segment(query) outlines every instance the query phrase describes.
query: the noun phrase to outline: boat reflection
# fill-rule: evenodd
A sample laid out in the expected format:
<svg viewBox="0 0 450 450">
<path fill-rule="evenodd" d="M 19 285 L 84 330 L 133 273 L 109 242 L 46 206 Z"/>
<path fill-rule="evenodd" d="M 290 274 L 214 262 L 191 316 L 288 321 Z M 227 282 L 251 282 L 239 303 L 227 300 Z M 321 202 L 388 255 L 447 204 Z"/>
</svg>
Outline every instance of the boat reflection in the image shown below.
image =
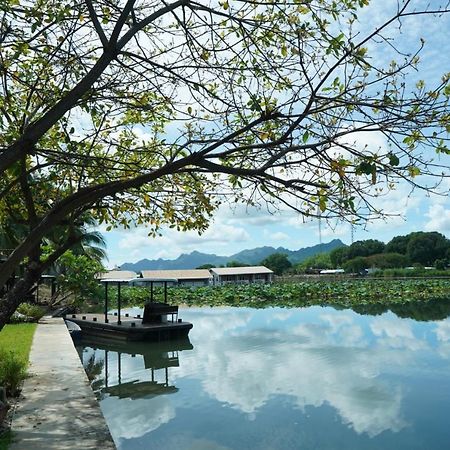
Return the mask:
<svg viewBox="0 0 450 450">
<path fill-rule="evenodd" d="M 135 399 L 152 397 L 177 392 L 178 388 L 172 385 L 169 380 L 169 368 L 179 367 L 179 352 L 194 349 L 188 337 L 182 340 L 166 341 L 160 343 L 128 342 L 92 339 L 83 339 L 77 347 L 84 367 L 93 389 L 99 398 L 111 397 Z M 127 378 L 130 366 L 137 367 L 141 370 L 133 371 L 133 379 Z"/>
</svg>

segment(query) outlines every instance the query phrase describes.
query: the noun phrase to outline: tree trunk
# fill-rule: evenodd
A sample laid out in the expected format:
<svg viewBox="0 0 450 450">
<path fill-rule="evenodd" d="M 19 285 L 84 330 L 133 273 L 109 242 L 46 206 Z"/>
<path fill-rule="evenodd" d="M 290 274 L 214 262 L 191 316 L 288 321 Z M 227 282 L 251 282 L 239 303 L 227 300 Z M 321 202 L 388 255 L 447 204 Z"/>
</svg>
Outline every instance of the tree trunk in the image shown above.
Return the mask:
<svg viewBox="0 0 450 450">
<path fill-rule="evenodd" d="M 22 278 L 14 284 L 14 286 L 0 298 L 0 332 L 8 321 L 34 284 L 39 281 L 42 271 L 42 265 L 34 264 L 30 264 Z"/>
</svg>

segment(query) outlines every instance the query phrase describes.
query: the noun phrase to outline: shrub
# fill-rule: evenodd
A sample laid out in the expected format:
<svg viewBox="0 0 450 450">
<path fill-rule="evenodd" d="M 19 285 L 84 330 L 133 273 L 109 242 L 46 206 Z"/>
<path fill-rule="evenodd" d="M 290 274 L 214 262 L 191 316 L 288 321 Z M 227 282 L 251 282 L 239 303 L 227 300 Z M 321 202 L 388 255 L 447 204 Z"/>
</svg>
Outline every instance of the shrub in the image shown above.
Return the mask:
<svg viewBox="0 0 450 450">
<path fill-rule="evenodd" d="M 11 351 L 0 348 L 0 385 L 5 387 L 8 396 L 13 396 L 18 393 L 19 387 L 27 375 L 27 364 Z"/>
<path fill-rule="evenodd" d="M 27 303 L 21 303 L 17 309 L 10 319 L 10 323 L 15 324 L 31 322 L 38 322 L 42 318 L 45 313 L 44 309 L 36 305 L 32 305 Z"/>
<path fill-rule="evenodd" d="M 387 269 L 378 271 L 373 274 L 373 276 L 386 277 L 386 278 L 393 277 L 422 277 L 426 278 L 435 277 L 448 277 L 450 272 L 443 270 L 430 269 L 425 269 L 421 267 L 416 267 L 411 269 Z"/>
<path fill-rule="evenodd" d="M 33 319 L 33 321 L 38 321 L 44 316 L 45 312 L 42 308 L 36 305 L 32 305 L 27 303 L 21 303 L 17 309 L 17 312 L 26 316 Z"/>
</svg>

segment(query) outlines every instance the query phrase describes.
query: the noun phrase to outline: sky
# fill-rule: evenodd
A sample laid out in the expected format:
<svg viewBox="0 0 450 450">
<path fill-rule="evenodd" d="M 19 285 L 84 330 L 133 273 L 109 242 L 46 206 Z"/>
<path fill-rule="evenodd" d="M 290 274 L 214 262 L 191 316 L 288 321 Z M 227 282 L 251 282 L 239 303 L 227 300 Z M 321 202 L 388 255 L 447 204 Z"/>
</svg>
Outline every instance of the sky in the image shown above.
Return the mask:
<svg viewBox="0 0 450 450">
<path fill-rule="evenodd" d="M 210 226 L 204 234 L 200 235 L 195 232 L 178 232 L 174 230 L 161 230 L 162 236 L 154 238 L 148 236 L 148 230 L 143 227 L 127 230 L 116 230 L 108 232 L 101 228 L 107 243 L 107 252 L 109 259 L 106 263 L 107 267 L 119 266 L 126 262 L 135 262 L 141 259 L 174 259 L 183 253 L 189 253 L 195 250 L 206 253 L 228 256 L 245 249 L 263 246 L 283 247 L 293 250 L 339 239 L 349 245 L 352 241 L 352 227 L 347 223 L 326 223 L 322 220 L 319 227 L 318 219 L 306 221 L 296 213 L 285 208 L 275 214 L 264 209 L 248 208 L 243 205 L 222 205 L 215 214 Z M 438 231 L 450 238 L 450 202 L 448 196 L 450 189 L 449 179 L 441 188 L 441 192 L 448 194 L 441 196 L 429 196 L 426 192 L 416 191 L 412 192 L 409 185 L 400 185 L 387 196 L 377 199 L 377 205 L 394 217 L 381 221 L 375 221 L 353 229 L 353 240 L 376 239 L 387 242 L 394 236 L 407 234 L 414 231 Z M 413 17 L 402 29 L 402 41 L 405 49 L 424 38 L 427 45 L 421 55 L 421 62 L 417 76 L 428 81 L 439 79 L 445 71 L 450 72 L 450 16 L 440 20 L 425 20 L 419 17 Z M 368 21 L 371 26 L 382 21 L 383 16 L 395 2 L 391 0 L 377 0 L 376 7 L 372 6 L 363 12 L 363 20 Z"/>
</svg>

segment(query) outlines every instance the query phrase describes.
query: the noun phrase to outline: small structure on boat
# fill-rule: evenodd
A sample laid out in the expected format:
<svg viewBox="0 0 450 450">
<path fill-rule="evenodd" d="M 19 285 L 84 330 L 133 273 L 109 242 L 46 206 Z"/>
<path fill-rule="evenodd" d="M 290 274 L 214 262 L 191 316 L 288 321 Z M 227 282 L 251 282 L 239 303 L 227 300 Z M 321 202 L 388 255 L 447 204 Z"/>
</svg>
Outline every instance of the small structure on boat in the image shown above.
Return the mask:
<svg viewBox="0 0 450 450">
<path fill-rule="evenodd" d="M 161 341 L 186 338 L 193 325 L 178 318 L 178 306 L 168 304 L 167 299 L 168 294 L 167 290 L 168 284 L 173 282 L 173 279 L 160 279 L 156 280 L 147 278 L 120 278 L 116 279 L 108 277 L 100 280 L 105 286 L 104 314 L 76 314 L 66 315 L 66 319 L 76 324 L 81 328 L 83 336 L 96 337 L 104 337 L 112 339 L 135 341 Z M 132 316 L 128 313 L 122 314 L 121 295 L 121 286 L 132 284 L 138 280 L 146 282 L 150 286 L 149 301 L 145 306 L 143 315 Z M 110 285 L 117 285 L 117 311 L 110 315 L 108 305 L 108 289 Z M 164 302 L 154 302 L 154 286 L 155 282 L 163 284 Z"/>
</svg>

